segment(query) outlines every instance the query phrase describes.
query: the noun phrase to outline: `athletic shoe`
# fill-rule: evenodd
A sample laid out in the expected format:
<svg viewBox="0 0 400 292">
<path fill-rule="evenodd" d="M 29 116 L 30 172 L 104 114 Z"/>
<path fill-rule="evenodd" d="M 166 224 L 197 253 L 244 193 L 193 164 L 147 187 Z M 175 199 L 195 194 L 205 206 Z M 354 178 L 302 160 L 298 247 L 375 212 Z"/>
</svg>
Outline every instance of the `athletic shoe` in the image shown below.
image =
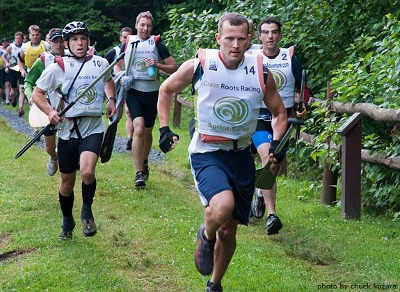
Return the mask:
<svg viewBox="0 0 400 292">
<path fill-rule="evenodd" d="M 97 233 L 97 229 L 96 225 L 94 221 L 91 205 L 88 205 L 84 203 L 82 204 L 81 215 L 82 231 L 82 235 L 86 237 L 93 236 Z"/>
<path fill-rule="evenodd" d="M 88 219 L 81 218 L 82 226 L 82 235 L 86 237 L 94 236 L 97 232 L 97 228 L 93 217 Z"/>
<path fill-rule="evenodd" d="M 214 251 L 215 241 L 210 241 L 205 237 L 204 232 L 205 228 L 203 224 L 198 228 L 197 235 L 197 240 L 198 244 L 197 248 L 195 252 L 194 259 L 197 270 L 203 275 L 207 275 L 211 274 L 213 269 Z"/>
<path fill-rule="evenodd" d="M 206 292 L 223 292 L 223 288 L 222 288 L 221 284 L 217 284 L 213 283 L 209 280 L 207 283 L 206 290 Z"/>
<path fill-rule="evenodd" d="M 58 237 L 59 240 L 71 240 L 74 227 L 75 227 L 75 222 L 72 217 L 70 218 L 65 218 L 64 216 L 63 224 L 61 228 L 61 232 L 59 236 Z"/>
<path fill-rule="evenodd" d="M 132 150 L 132 143 L 133 139 L 131 138 L 129 138 L 126 146 L 126 150 Z"/>
<path fill-rule="evenodd" d="M 256 188 L 254 193 L 254 197 L 252 202 L 251 205 L 251 212 L 254 217 L 258 219 L 262 219 L 265 213 L 266 208 L 263 195 L 260 193 L 260 189 Z"/>
<path fill-rule="evenodd" d="M 10 103 L 10 101 L 7 97 L 5 100 L 6 105 L 9 105 Z"/>
<path fill-rule="evenodd" d="M 276 214 L 269 214 L 266 220 L 266 224 L 267 232 L 268 235 L 278 234 L 279 231 L 283 226 L 280 220 Z"/>
<path fill-rule="evenodd" d="M 143 171 L 139 171 L 136 173 L 135 182 L 135 187 L 144 187 L 145 185 L 145 179 Z"/>
<path fill-rule="evenodd" d="M 47 165 L 47 172 L 49 176 L 54 176 L 58 169 L 58 160 L 56 159 L 54 160 L 50 157 L 49 157 Z"/>
<path fill-rule="evenodd" d="M 24 109 L 22 108 L 20 108 L 18 112 L 18 116 L 20 117 L 24 115 L 25 113 Z"/>
<path fill-rule="evenodd" d="M 144 180 L 147 181 L 149 177 L 149 169 L 148 165 L 144 165 L 143 168 L 143 172 Z"/>
</svg>

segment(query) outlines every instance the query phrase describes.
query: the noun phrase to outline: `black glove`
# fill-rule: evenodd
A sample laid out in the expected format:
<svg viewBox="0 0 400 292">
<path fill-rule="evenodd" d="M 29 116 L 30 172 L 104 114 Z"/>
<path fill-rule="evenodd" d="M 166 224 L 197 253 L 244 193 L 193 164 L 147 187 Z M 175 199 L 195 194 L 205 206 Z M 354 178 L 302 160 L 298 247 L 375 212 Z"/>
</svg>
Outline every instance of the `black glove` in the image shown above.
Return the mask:
<svg viewBox="0 0 400 292">
<path fill-rule="evenodd" d="M 174 143 L 173 138 L 175 136 L 179 139 L 179 135 L 176 134 L 172 132 L 168 126 L 165 126 L 159 129 L 160 133 L 160 135 L 159 146 L 162 151 L 162 152 L 167 153 L 171 147 L 172 144 Z"/>
<path fill-rule="evenodd" d="M 282 161 L 284 158 L 285 157 L 288 145 L 288 143 L 285 144 L 285 145 L 279 153 L 274 154 L 275 150 L 276 150 L 280 143 L 280 141 L 278 140 L 273 140 L 271 143 L 269 150 L 269 154 L 273 153 L 275 158 L 276 158 L 277 162 L 278 163 L 282 162 Z"/>
</svg>

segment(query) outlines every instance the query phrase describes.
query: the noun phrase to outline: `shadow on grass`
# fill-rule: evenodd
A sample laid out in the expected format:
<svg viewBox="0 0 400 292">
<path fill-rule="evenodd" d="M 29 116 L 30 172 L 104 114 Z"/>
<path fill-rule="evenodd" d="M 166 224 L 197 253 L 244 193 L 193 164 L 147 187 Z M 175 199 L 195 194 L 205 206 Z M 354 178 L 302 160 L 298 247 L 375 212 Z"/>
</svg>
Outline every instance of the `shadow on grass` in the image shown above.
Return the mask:
<svg viewBox="0 0 400 292">
<path fill-rule="evenodd" d="M 337 261 L 333 254 L 333 252 L 330 247 L 325 243 L 318 240 L 318 237 L 315 238 L 300 232 L 285 230 L 285 236 L 280 236 L 278 235 L 273 237 L 273 240 L 281 244 L 284 249 L 285 253 L 289 256 L 303 260 L 305 260 L 317 265 L 329 265 L 334 263 Z"/>
<path fill-rule="evenodd" d="M 5 261 L 13 259 L 19 257 L 20 255 L 24 255 L 24 254 L 33 252 L 37 249 L 33 248 L 25 248 L 27 249 L 15 250 L 10 251 L 0 254 L 0 262 L 5 262 Z"/>
</svg>

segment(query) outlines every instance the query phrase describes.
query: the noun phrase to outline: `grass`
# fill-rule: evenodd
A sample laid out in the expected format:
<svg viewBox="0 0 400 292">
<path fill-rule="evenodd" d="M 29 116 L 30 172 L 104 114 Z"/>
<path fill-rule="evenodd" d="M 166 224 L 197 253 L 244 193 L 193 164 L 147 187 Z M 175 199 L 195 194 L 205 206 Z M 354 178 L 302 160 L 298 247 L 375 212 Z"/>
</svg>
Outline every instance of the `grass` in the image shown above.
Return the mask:
<svg viewBox="0 0 400 292">
<path fill-rule="evenodd" d="M 187 158 L 187 146 L 189 141 L 186 124 L 180 129 L 174 129 L 181 137 L 178 147 L 166 156 L 163 164 L 150 164 L 151 174 L 146 188 L 138 190 L 134 187 L 134 167 L 130 153 L 114 154 L 108 163 L 98 165 L 97 170 L 98 187 L 93 208 L 98 228 L 98 234 L 90 239 L 81 236 L 78 223 L 72 241 L 62 242 L 57 240 L 61 225 L 61 213 L 58 201 L 59 176 L 48 177 L 45 168 L 47 157 L 43 149 L 33 146 L 26 153 L 11 164 L 12 157 L 29 141 L 28 137 L 13 132 L 4 120 L 0 119 L 2 159 L 0 163 L 0 291 L 203 291 L 208 277 L 201 276 L 196 270 L 193 263 L 193 255 L 196 245 L 196 229 L 203 220 L 203 208 L 194 189 Z M 224 291 L 310 291 L 346 288 L 355 291 L 377 291 L 383 287 L 387 291 L 398 291 L 400 284 L 400 223 L 385 217 L 373 217 L 363 213 L 360 221 L 345 220 L 340 217 L 340 207 L 328 207 L 319 203 L 320 189 L 312 179 L 303 176 L 303 181 L 289 177 L 278 177 L 278 191 L 277 208 L 284 227 L 279 235 L 266 236 L 264 220 L 252 220 L 248 226 L 239 226 L 236 252 L 223 281 Z M 81 202 L 80 179 L 76 179 L 74 215 L 78 222 Z M 158 131 L 154 130 L 154 148 L 158 149 Z M 117 133 L 125 136 L 122 120 Z"/>
</svg>

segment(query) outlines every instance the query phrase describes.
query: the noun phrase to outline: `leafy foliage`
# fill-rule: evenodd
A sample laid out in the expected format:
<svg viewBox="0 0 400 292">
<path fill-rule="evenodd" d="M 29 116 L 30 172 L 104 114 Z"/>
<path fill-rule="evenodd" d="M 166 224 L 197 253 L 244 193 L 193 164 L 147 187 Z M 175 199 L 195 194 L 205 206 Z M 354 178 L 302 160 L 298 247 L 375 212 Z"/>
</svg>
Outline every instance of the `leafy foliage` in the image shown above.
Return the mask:
<svg viewBox="0 0 400 292">
<path fill-rule="evenodd" d="M 332 85 L 338 93 L 338 100 L 349 102 L 369 102 L 387 107 L 391 107 L 396 106 L 399 92 L 398 80 L 400 71 L 399 61 L 400 47 L 398 40 L 400 29 L 400 23 L 394 15 L 389 14 L 384 17 L 381 22 L 375 25 L 370 35 L 362 35 L 356 39 L 354 43 L 346 51 L 347 59 L 333 72 Z"/>
</svg>

